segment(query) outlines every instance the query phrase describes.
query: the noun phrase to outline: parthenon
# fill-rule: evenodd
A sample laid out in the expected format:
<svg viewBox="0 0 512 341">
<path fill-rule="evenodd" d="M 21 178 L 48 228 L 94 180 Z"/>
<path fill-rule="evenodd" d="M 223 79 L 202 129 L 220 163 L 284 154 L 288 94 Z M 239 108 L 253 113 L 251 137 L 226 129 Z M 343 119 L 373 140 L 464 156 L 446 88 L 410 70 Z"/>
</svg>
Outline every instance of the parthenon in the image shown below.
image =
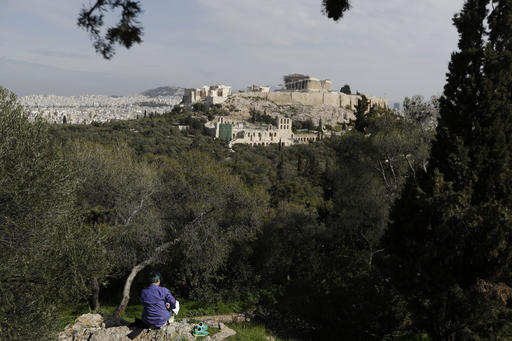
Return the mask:
<svg viewBox="0 0 512 341">
<path fill-rule="evenodd" d="M 306 75 L 300 74 L 294 73 L 296 74 L 285 75 L 283 78 L 286 91 L 287 90 L 319 92 L 324 91 L 330 92 L 332 87 L 332 81 L 327 79 L 326 80 L 322 80 Z"/>
</svg>

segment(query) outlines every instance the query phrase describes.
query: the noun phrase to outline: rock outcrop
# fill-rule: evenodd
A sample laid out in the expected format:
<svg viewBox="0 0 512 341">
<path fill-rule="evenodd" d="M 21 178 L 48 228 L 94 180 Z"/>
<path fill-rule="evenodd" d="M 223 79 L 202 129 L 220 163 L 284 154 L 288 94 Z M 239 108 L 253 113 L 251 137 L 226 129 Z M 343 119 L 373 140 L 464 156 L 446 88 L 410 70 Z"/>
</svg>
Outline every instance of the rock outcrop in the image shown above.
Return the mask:
<svg viewBox="0 0 512 341">
<path fill-rule="evenodd" d="M 314 106 L 299 104 L 279 104 L 262 98 L 242 96 L 235 95 L 228 98 L 228 100 L 221 105 L 230 112 L 230 118 L 241 120 L 248 120 L 251 116 L 251 111 L 255 111 L 275 117 L 280 116 L 288 117 L 295 121 L 296 120 L 305 121 L 310 119 L 317 125 L 321 119 L 324 124 L 328 124 L 333 126 L 350 122 L 350 120 L 356 120 L 352 110 L 344 108 L 326 105 Z"/>
<path fill-rule="evenodd" d="M 147 341 L 196 340 L 192 333 L 194 324 L 186 322 L 176 322 L 170 323 L 158 329 L 141 329 L 131 328 L 127 322 L 122 320 L 113 321 L 105 320 L 100 314 L 86 314 L 77 318 L 74 324 L 68 325 L 63 332 L 58 335 L 58 341 Z M 209 320 L 206 323 L 213 328 L 220 328 L 219 332 L 213 335 L 202 338 L 204 340 L 219 341 L 236 334 L 236 332 L 220 322 Z"/>
</svg>

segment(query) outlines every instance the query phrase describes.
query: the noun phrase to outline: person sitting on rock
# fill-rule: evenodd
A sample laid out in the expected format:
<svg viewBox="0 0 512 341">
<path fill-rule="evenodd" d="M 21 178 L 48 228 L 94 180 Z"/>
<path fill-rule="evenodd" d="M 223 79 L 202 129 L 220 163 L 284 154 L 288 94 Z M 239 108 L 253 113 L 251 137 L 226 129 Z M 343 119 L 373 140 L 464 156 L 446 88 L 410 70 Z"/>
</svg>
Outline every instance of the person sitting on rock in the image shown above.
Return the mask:
<svg viewBox="0 0 512 341">
<path fill-rule="evenodd" d="M 141 301 L 144 308 L 142 315 L 142 321 L 149 327 L 159 328 L 169 321 L 172 322 L 175 316 L 169 311 L 176 308 L 176 300 L 168 289 L 160 286 L 161 276 L 159 272 L 154 271 L 149 274 L 150 285 L 141 291 Z"/>
</svg>

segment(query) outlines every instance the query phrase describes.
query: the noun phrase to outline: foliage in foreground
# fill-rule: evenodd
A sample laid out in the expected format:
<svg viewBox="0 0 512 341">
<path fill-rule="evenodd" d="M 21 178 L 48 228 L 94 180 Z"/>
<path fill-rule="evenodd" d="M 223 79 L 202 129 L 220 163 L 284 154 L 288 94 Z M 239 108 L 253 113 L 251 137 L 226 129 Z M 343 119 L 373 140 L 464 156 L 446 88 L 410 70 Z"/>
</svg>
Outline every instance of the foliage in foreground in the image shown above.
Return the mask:
<svg viewBox="0 0 512 341">
<path fill-rule="evenodd" d="M 84 290 L 83 275 L 89 272 L 98 251 L 89 235 L 80 229 L 81 222 L 73 213 L 74 191 L 75 177 L 71 174 L 60 149 L 52 141 L 45 125 L 39 121 L 30 123 L 23 114 L 15 96 L 0 88 L 0 289 L 0 329 L 3 339 L 45 339 L 54 328 L 53 322 L 60 304 L 76 300 Z"/>
<path fill-rule="evenodd" d="M 393 220 L 385 238 L 385 246 L 389 250 L 388 269 L 394 284 L 407 302 L 412 318 L 412 327 L 425 331 L 433 340 L 474 340 L 503 338 L 507 332 L 503 327 L 512 317 L 508 301 L 512 297 L 510 259 L 512 252 L 512 219 L 510 212 L 512 201 L 512 144 L 510 140 L 512 123 L 512 101 L 510 96 L 512 68 L 511 52 L 512 40 L 512 29 L 509 24 L 512 13 L 511 1 L 491 1 L 469 0 L 454 21 L 460 35 L 459 52 L 452 54 L 447 83 L 440 101 L 440 119 L 427 172 L 409 182 L 402 197 L 394 209 Z"/>
</svg>

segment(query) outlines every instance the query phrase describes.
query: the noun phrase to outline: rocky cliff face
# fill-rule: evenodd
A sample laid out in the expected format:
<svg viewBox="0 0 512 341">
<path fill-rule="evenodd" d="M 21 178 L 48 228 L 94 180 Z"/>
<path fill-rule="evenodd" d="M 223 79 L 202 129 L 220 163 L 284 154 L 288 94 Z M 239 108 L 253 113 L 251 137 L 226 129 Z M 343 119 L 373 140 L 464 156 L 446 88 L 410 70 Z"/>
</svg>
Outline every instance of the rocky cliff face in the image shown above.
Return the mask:
<svg viewBox="0 0 512 341">
<path fill-rule="evenodd" d="M 122 320 L 110 321 L 104 319 L 100 314 L 86 314 L 77 318 L 74 324 L 68 325 L 63 332 L 58 335 L 57 341 L 129 341 L 133 340 L 138 341 L 149 341 L 196 340 L 192 333 L 194 324 L 183 322 L 176 322 L 170 323 L 158 329 L 140 329 L 130 328 L 128 323 Z M 215 341 L 222 340 L 237 333 L 220 322 L 209 320 L 205 321 L 210 327 L 220 329 L 220 331 L 212 336 L 207 336 L 201 339 Z"/>
<path fill-rule="evenodd" d="M 279 115 L 287 117 L 296 120 L 305 121 L 311 119 L 316 125 L 321 120 L 324 125 L 328 124 L 333 126 L 348 122 L 355 119 L 353 111 L 343 108 L 328 105 L 312 106 L 300 104 L 278 104 L 263 98 L 239 96 L 231 96 L 227 101 L 223 103 L 223 107 L 230 112 L 230 117 L 241 120 L 248 120 L 251 116 L 251 111 L 255 111 L 275 117 Z"/>
</svg>

